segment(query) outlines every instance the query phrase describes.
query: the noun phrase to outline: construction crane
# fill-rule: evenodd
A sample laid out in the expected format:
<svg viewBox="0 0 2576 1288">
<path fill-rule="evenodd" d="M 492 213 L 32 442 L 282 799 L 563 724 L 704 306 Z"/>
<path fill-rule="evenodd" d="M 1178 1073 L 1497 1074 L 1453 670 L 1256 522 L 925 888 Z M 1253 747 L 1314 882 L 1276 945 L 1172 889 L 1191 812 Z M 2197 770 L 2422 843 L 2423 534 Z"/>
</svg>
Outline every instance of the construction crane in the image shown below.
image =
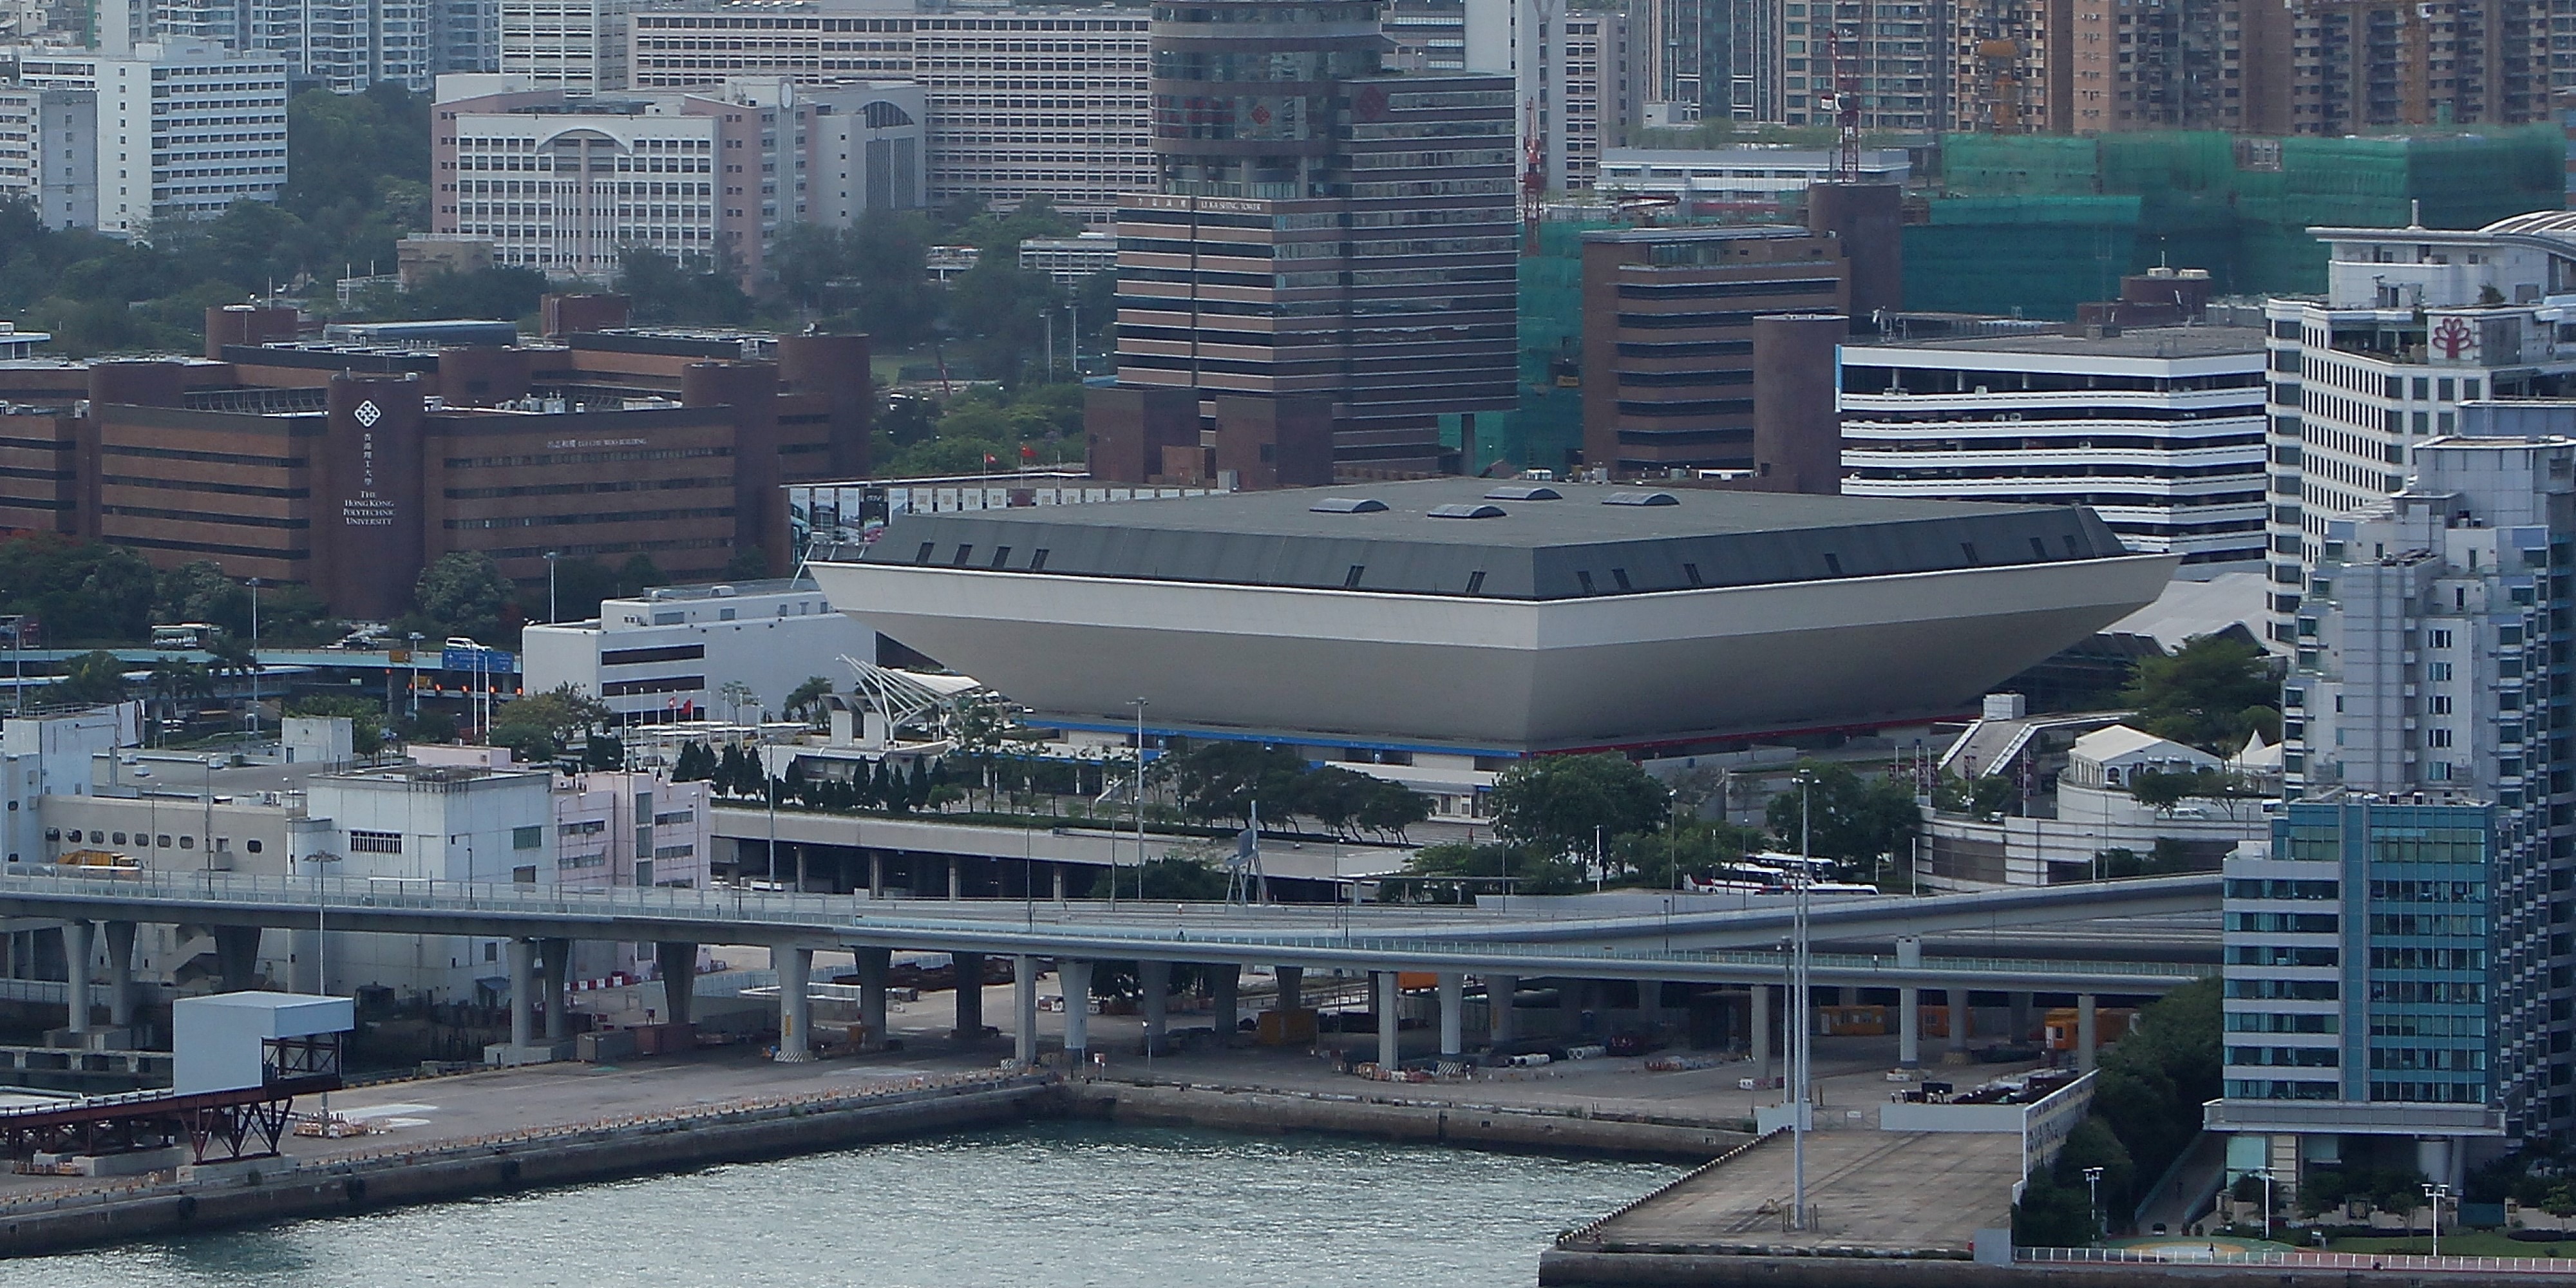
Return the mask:
<svg viewBox="0 0 2576 1288">
<path fill-rule="evenodd" d="M 1860 138 L 1861 102 L 1856 80 L 1844 60 L 1839 3 L 1825 5 L 1831 14 L 1825 32 L 1825 62 L 1832 93 L 1821 97 L 1818 105 L 1833 121 L 1837 129 L 1837 147 L 1832 161 L 1830 182 L 1846 184 L 1858 182 L 1860 175 Z"/>
<path fill-rule="evenodd" d="M 1526 105 L 1524 165 L 1521 181 L 1525 241 L 1523 252 L 1525 256 L 1537 256 L 1540 251 L 1540 226 L 1544 216 L 1544 200 L 1546 188 L 1545 145 L 1534 99 Z"/>
</svg>

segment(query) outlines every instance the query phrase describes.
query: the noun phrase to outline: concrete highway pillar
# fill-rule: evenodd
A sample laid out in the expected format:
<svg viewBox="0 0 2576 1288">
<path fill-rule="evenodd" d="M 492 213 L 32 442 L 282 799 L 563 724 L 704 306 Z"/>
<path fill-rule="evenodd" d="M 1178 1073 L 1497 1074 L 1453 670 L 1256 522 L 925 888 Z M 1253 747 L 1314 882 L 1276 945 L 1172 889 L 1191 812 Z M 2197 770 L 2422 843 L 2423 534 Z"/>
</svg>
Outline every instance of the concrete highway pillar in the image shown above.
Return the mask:
<svg viewBox="0 0 2576 1288">
<path fill-rule="evenodd" d="M 947 897 L 951 902 L 962 898 L 962 875 L 963 857 L 953 855 L 947 862 Z"/>
<path fill-rule="evenodd" d="M 1456 972 L 1444 972 L 1438 976 L 1437 989 L 1439 1013 L 1439 1057 L 1443 1062 L 1458 1063 L 1464 1060 L 1463 1011 L 1464 975 Z"/>
<path fill-rule="evenodd" d="M 868 855 L 869 869 L 867 896 L 870 900 L 878 900 L 883 898 L 884 884 L 884 861 L 882 852 L 872 852 Z"/>
<path fill-rule="evenodd" d="M 1963 1053 L 1967 1051 L 1974 1030 L 1969 991 L 1963 988 L 1952 987 L 1945 990 L 1948 1015 L 1948 1031 L 1947 1046 L 1949 1051 Z"/>
<path fill-rule="evenodd" d="M 980 1042 L 985 1034 L 981 1008 L 984 984 L 984 954 L 958 952 L 952 954 L 955 1002 L 953 1038 L 969 1042 Z"/>
<path fill-rule="evenodd" d="M 1920 991 L 1916 986 L 1906 985 L 1899 988 L 1899 1033 L 1900 1037 L 1899 1066 L 1906 1069 L 1920 1068 Z"/>
<path fill-rule="evenodd" d="M 245 991 L 254 987 L 258 966 L 258 954 L 262 929 L 255 926 L 219 926 L 210 931 L 216 946 L 221 992 Z"/>
<path fill-rule="evenodd" d="M 544 1036 L 549 1046 L 560 1046 L 571 1041 L 568 1003 L 572 940 L 563 938 L 552 938 L 539 941 L 540 955 L 539 967 L 540 991 L 544 1006 Z"/>
<path fill-rule="evenodd" d="M 860 1021 L 870 1050 L 881 1049 L 887 1039 L 887 983 L 890 970 L 890 949 L 861 947 L 854 950 L 856 970 L 861 982 Z"/>
<path fill-rule="evenodd" d="M 688 1024 L 691 1018 L 698 944 L 691 942 L 663 942 L 656 944 L 656 957 L 659 973 L 664 983 L 667 1014 L 661 1018 L 670 1024 Z"/>
<path fill-rule="evenodd" d="M 1150 1054 L 1164 1054 L 1168 1049 L 1168 1008 L 1171 968 L 1170 962 L 1149 960 L 1138 962 L 1144 1049 Z"/>
<path fill-rule="evenodd" d="M 1065 865 L 1061 863 L 1049 863 L 1052 879 L 1052 899 L 1060 904 L 1066 902 L 1066 878 Z"/>
<path fill-rule="evenodd" d="M 1519 985 L 1518 977 L 1486 975 L 1483 979 L 1488 1008 L 1488 1048 L 1497 1052 L 1514 1040 L 1514 1005 Z"/>
<path fill-rule="evenodd" d="M 811 1008 L 809 990 L 813 952 L 810 948 L 783 948 L 774 951 L 773 958 L 777 968 L 780 1002 L 780 1035 L 775 1058 L 780 1063 L 799 1063 L 811 1061 Z"/>
<path fill-rule="evenodd" d="M 1756 984 L 1750 987 L 1750 1014 L 1749 1053 L 1757 1086 L 1766 1084 L 1771 1076 L 1771 996 L 1773 985 Z"/>
<path fill-rule="evenodd" d="M 1014 958 L 1014 1054 L 1024 1067 L 1034 1066 L 1038 1054 L 1037 1004 L 1038 958 L 1022 953 Z"/>
<path fill-rule="evenodd" d="M 133 969 L 137 925 L 130 921 L 109 921 L 104 924 L 108 961 L 110 1027 L 121 1029 L 130 1028 L 134 1021 L 134 998 Z"/>
<path fill-rule="evenodd" d="M 1298 966 L 1276 966 L 1275 971 L 1277 986 L 1277 1010 L 1288 1011 L 1303 1009 L 1304 1003 L 1302 987 L 1303 968 Z"/>
<path fill-rule="evenodd" d="M 1661 1022 L 1661 1004 L 1662 984 L 1660 980 L 1636 980 L 1638 1021 L 1641 1027 L 1651 1029 Z"/>
<path fill-rule="evenodd" d="M 2087 993 L 2077 996 L 2077 1032 L 2076 1036 L 2077 1068 L 2085 1072 L 2093 1071 L 2097 1065 L 2097 1048 L 2098 1026 L 2095 995 Z"/>
<path fill-rule="evenodd" d="M 1400 982 L 1398 972 L 1382 971 L 1373 974 L 1379 1065 L 1391 1071 L 1400 1068 L 1400 1021 L 1399 1016 Z"/>
<path fill-rule="evenodd" d="M 1085 960 L 1059 959 L 1057 968 L 1065 1021 L 1065 1048 L 1068 1072 L 1079 1075 L 1088 1061 L 1088 1019 L 1093 962 Z"/>
<path fill-rule="evenodd" d="M 1237 1033 L 1240 1020 L 1239 992 L 1240 964 L 1227 963 L 1206 965 L 1210 980 L 1212 1026 L 1220 1046 L 1229 1045 Z"/>
<path fill-rule="evenodd" d="M 67 971 L 67 1026 L 74 1034 L 91 1033 L 92 925 L 87 920 L 64 922 L 62 935 Z"/>
<path fill-rule="evenodd" d="M 2012 1045 L 2029 1039 L 2031 1028 L 2031 1015 L 2033 1007 L 2033 995 L 2027 991 L 2015 991 L 2008 994 L 2010 1030 L 2005 1040 Z"/>
<path fill-rule="evenodd" d="M 532 1021 L 535 992 L 533 965 L 535 943 L 528 939 L 514 937 L 506 942 L 509 990 L 508 998 L 510 1042 L 513 1048 L 524 1050 L 534 1044 Z"/>
</svg>

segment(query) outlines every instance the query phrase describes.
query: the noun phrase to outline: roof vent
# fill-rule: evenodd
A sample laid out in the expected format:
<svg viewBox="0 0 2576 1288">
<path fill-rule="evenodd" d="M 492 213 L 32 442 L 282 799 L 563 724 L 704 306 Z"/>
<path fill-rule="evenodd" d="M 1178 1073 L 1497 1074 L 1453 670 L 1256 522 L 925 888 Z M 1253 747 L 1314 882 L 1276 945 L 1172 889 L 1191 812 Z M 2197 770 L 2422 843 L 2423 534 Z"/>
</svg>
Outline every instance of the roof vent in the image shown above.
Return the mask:
<svg viewBox="0 0 2576 1288">
<path fill-rule="evenodd" d="M 1561 493 L 1551 487 L 1536 485 L 1514 484 L 1495 487 L 1484 494 L 1485 499 L 1496 501 L 1546 501 L 1562 499 Z"/>
<path fill-rule="evenodd" d="M 1388 507 L 1384 502 L 1371 498 L 1328 497 L 1308 507 L 1311 513 L 1369 513 L 1386 511 Z"/>
<path fill-rule="evenodd" d="M 1653 492 L 1620 491 L 1609 494 L 1601 503 L 1608 505 L 1652 507 L 1650 506 L 1675 506 L 1679 504 L 1678 498 L 1668 492 L 1657 491 Z"/>
<path fill-rule="evenodd" d="M 1479 519 L 1501 517 L 1507 513 L 1501 507 L 1489 504 L 1448 504 L 1434 507 L 1427 511 L 1428 517 L 1448 519 Z"/>
</svg>

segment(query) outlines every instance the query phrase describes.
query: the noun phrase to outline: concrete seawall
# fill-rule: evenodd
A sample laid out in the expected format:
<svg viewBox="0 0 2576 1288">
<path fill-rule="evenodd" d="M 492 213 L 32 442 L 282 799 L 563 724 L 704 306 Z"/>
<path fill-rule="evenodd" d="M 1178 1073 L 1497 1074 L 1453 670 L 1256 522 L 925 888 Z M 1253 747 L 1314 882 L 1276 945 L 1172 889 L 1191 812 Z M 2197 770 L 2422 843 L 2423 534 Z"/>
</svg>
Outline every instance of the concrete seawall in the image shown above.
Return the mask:
<svg viewBox="0 0 2576 1288">
<path fill-rule="evenodd" d="M 1069 1087 L 1073 1116 L 1133 1125 L 1190 1126 L 1256 1134 L 1307 1131 L 1467 1148 L 1591 1157 L 1609 1156 L 1699 1164 L 1748 1142 L 1748 1134 L 1712 1125 L 1586 1116 L 1521 1109 L 1287 1093 L 1236 1088 L 1091 1082 Z"/>
<path fill-rule="evenodd" d="M 1023 1078 L 845 1098 L 659 1116 L 651 1121 L 572 1129 L 506 1140 L 261 1171 L 258 1163 L 240 1165 L 237 1176 L 70 1195 L 0 1208 L 0 1257 L 299 1218 L 333 1215 L 797 1154 L 1056 1115 L 1065 1105 L 1061 1088 L 1047 1079 Z"/>
<path fill-rule="evenodd" d="M 1965 1259 L 1909 1259 L 1857 1256 L 1656 1254 L 1555 1250 L 1542 1253 L 1538 1281 L 1542 1288 L 2013 1288 L 2146 1288 L 2179 1284 L 2197 1288 L 2356 1288 L 2357 1284 L 2398 1288 L 2437 1284 L 2441 1288 L 2529 1288 L 2540 1276 L 2504 1272 L 2392 1270 L 2375 1271 L 2325 1267 L 2192 1265 L 2185 1263 L 2110 1265 L 2065 1264 L 1996 1266 Z"/>
</svg>

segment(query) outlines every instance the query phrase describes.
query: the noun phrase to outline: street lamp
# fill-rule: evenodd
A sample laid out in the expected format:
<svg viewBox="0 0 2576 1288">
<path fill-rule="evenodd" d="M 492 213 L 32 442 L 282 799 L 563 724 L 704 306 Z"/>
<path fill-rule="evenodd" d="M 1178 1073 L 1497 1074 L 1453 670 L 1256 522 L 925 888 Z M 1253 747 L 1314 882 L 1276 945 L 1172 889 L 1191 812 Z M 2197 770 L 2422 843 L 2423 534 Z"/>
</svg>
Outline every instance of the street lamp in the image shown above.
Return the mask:
<svg viewBox="0 0 2576 1288">
<path fill-rule="evenodd" d="M 548 567 L 549 599 L 549 625 L 559 622 L 559 609 L 557 599 L 557 564 L 559 557 L 559 551 L 549 550 L 543 555 Z"/>
<path fill-rule="evenodd" d="M 1812 774 L 1801 772 L 1797 777 L 1800 790 L 1800 861 L 1796 875 L 1791 956 L 1792 983 L 1789 1011 L 1794 1022 L 1790 1028 L 1793 1152 L 1793 1230 L 1810 1229 L 1806 1199 L 1805 1138 L 1809 1123 L 1810 1033 L 1813 1021 L 1810 1004 L 1809 887 L 1812 875 L 1810 809 Z"/>
<path fill-rule="evenodd" d="M 2268 1242 L 2272 1237 L 2272 1215 L 2274 1174 L 2268 1167 L 2252 1173 L 2260 1178 L 2263 1184 L 2264 1200 L 2263 1237 Z"/>
<path fill-rule="evenodd" d="M 1149 701 L 1141 696 L 1130 701 L 1136 712 L 1135 733 L 1136 754 L 1134 788 L 1135 819 L 1139 858 L 1138 896 L 1141 901 L 1146 858 L 1146 833 L 1143 806 L 1146 746 L 1145 733 L 1145 711 Z M 1117 900 L 1117 880 L 1114 844 L 1111 848 L 1110 905 L 1114 910 Z"/>
<path fill-rule="evenodd" d="M 2097 1237 L 2104 1232 L 2104 1220 L 2099 1198 L 2099 1185 L 2106 1169 L 2102 1165 L 2083 1168 L 2083 1176 L 2087 1184 L 2090 1209 L 2096 1225 Z"/>
<path fill-rule="evenodd" d="M 2442 1183 L 2427 1183 L 2421 1187 L 2431 1206 L 2431 1255 L 2439 1257 L 2439 1233 L 2442 1202 L 2453 1195 L 2452 1186 Z"/>
<path fill-rule="evenodd" d="M 252 638 L 250 665 L 252 692 L 252 700 L 248 714 L 252 738 L 255 742 L 259 733 L 259 709 L 260 699 L 259 676 L 259 639 L 258 590 L 261 584 L 260 577 L 247 578 L 250 597 L 250 619 Z"/>
<path fill-rule="evenodd" d="M 410 662 L 407 678 L 410 701 L 410 715 L 416 723 L 419 714 L 418 659 L 421 642 L 426 637 L 420 632 L 412 632 L 407 635 L 410 645 Z"/>
</svg>

